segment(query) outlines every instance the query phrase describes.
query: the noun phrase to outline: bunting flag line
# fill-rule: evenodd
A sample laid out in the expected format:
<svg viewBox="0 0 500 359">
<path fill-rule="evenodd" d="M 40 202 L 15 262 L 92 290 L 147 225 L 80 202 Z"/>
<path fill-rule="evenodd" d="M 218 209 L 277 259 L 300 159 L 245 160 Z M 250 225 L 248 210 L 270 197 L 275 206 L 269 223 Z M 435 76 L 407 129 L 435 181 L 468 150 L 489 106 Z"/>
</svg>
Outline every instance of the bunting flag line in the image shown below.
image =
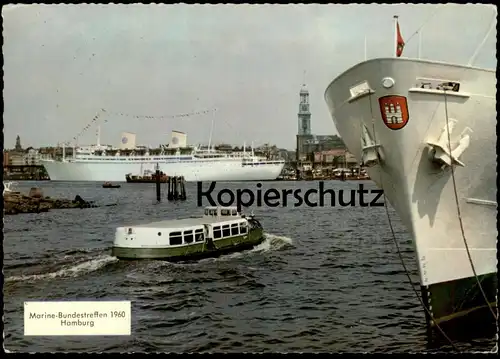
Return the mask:
<svg viewBox="0 0 500 359">
<path fill-rule="evenodd" d="M 215 110 L 213 109 L 209 110 L 206 110 L 187 113 L 178 114 L 172 115 L 161 115 L 157 116 L 149 115 L 141 115 L 124 113 L 120 112 L 116 112 L 104 111 L 109 114 L 127 117 L 135 118 L 140 119 L 138 118 L 149 119 L 167 119 L 180 118 L 189 117 L 193 116 L 206 114 L 211 112 Z"/>
<path fill-rule="evenodd" d="M 104 113 L 117 116 L 133 118 L 138 119 L 158 119 L 156 120 L 183 118 L 206 114 L 211 112 L 216 111 L 216 109 L 212 109 L 179 114 L 171 115 L 161 115 L 157 116 L 149 115 L 141 115 L 124 113 L 120 112 L 108 111 L 106 109 L 102 108 L 94 117 L 80 132 L 80 133 L 73 137 L 73 141 L 76 142 L 78 138 L 85 134 L 87 130 L 93 126 L 100 118 L 100 114 Z M 69 146 L 71 140 L 63 143 L 65 146 Z M 103 119 L 103 123 L 110 122 L 106 119 Z"/>
<path fill-rule="evenodd" d="M 98 112 L 94 117 L 91 122 L 84 127 L 80 133 L 76 135 L 73 139 L 75 141 L 87 131 L 100 117 Z M 105 118 L 104 122 L 108 122 Z M 65 143 L 69 143 L 69 140 L 68 142 Z M 101 111 L 103 111 L 102 109 Z"/>
</svg>

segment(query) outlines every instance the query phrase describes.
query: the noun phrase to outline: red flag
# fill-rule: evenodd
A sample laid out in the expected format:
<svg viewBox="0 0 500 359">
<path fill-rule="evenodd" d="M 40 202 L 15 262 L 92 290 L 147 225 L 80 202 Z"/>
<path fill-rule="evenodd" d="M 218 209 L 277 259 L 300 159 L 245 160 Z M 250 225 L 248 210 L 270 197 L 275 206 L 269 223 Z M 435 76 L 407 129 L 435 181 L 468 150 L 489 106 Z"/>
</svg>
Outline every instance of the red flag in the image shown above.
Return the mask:
<svg viewBox="0 0 500 359">
<path fill-rule="evenodd" d="M 400 31 L 399 23 L 397 20 L 396 24 L 397 36 L 396 51 L 396 55 L 397 57 L 401 57 L 405 44 Z"/>
</svg>

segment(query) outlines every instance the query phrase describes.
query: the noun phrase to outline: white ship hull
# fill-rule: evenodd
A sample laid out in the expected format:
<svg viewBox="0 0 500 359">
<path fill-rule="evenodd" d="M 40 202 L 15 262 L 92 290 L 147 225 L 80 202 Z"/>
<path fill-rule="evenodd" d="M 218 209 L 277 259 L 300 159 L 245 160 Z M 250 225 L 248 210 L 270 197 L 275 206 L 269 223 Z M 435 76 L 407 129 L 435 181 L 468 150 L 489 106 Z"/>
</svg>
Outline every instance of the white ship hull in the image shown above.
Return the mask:
<svg viewBox="0 0 500 359">
<path fill-rule="evenodd" d="M 471 128 L 469 145 L 458 159 L 465 165 L 453 167 L 462 221 L 469 250 L 476 273 L 482 281 L 491 301 L 495 302 L 496 270 L 497 265 L 496 142 L 496 71 L 435 62 L 397 58 L 371 60 L 361 63 L 343 73 L 330 84 L 325 93 L 325 98 L 335 124 L 349 151 L 362 160 L 362 140 L 364 124 L 370 138 L 381 146 L 377 150 L 381 157 L 379 163 L 367 169 L 369 175 L 384 191 L 388 199 L 413 237 L 418 261 L 421 284 L 429 299 L 436 320 L 446 320 L 480 306 L 484 307 L 487 303 L 477 289 L 477 282 L 470 263 L 461 230 L 450 166 L 442 168 L 431 161 L 428 142 L 436 142 L 447 123 L 445 107 L 449 118 L 456 119 L 456 125 L 451 134 L 452 150 L 466 127 Z M 379 98 L 391 95 L 404 96 L 407 101 L 407 123 L 392 127 L 402 127 L 394 130 L 384 123 L 382 112 L 387 109 L 379 103 Z M 418 84 L 422 83 L 421 78 L 460 82 L 459 92 L 446 91 L 446 106 L 443 91 L 422 89 Z M 350 88 L 366 81 L 371 91 L 362 95 L 352 95 Z M 467 290 L 475 293 L 476 298 L 468 297 Z M 390 80 L 382 81 L 389 76 L 394 84 Z"/>
<path fill-rule="evenodd" d="M 274 180 L 279 176 L 284 166 L 284 162 L 269 163 L 251 166 L 242 166 L 241 160 L 231 160 L 223 161 L 201 161 L 195 162 L 189 161 L 181 162 L 159 163 L 160 170 L 169 176 L 184 176 L 185 180 L 189 182 L 202 181 L 255 181 Z M 144 163 L 136 162 L 122 163 L 118 163 L 110 161 L 80 162 L 43 161 L 43 164 L 49 176 L 52 181 L 71 181 L 124 182 L 126 174 L 141 174 L 143 169 L 155 170 L 156 162 Z"/>
</svg>

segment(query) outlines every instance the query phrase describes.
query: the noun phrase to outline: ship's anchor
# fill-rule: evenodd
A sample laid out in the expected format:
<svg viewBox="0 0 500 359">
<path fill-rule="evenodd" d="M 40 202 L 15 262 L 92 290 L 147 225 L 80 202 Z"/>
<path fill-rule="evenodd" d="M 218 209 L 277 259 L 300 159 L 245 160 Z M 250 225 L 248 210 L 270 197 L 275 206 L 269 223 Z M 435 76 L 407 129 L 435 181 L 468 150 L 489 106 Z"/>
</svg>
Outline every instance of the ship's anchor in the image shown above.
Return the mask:
<svg viewBox="0 0 500 359">
<path fill-rule="evenodd" d="M 372 139 L 365 125 L 362 125 L 362 135 L 361 140 L 362 144 L 361 155 L 361 165 L 365 167 L 372 167 L 380 163 L 381 156 L 379 152 L 380 144 L 375 143 Z"/>
<path fill-rule="evenodd" d="M 445 125 L 439 138 L 438 141 L 427 141 L 427 144 L 431 146 L 432 150 L 430 153 L 432 161 L 444 167 L 450 167 L 453 165 L 465 167 L 465 164 L 458 159 L 468 147 L 470 143 L 470 138 L 469 134 L 473 132 L 468 126 L 462 132 L 457 146 L 452 151 L 448 145 L 448 136 L 451 136 L 452 132 L 455 127 L 457 120 L 450 118 L 448 125 Z M 449 128 L 449 135 L 448 132 L 448 126 Z"/>
</svg>

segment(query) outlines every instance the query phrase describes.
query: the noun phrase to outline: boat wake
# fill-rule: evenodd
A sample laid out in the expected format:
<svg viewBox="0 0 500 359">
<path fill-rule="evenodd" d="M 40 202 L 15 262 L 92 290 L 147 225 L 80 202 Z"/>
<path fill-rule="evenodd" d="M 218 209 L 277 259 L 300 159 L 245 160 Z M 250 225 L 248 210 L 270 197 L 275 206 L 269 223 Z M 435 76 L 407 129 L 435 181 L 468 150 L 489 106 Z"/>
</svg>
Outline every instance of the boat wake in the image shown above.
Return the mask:
<svg viewBox="0 0 500 359">
<path fill-rule="evenodd" d="M 119 262 L 117 258 L 109 255 L 109 249 L 81 249 L 64 253 L 58 258 L 50 260 L 50 263 L 45 260 L 41 262 L 28 264 L 23 273 L 4 278 L 6 283 L 10 283 L 45 280 L 49 280 L 59 278 L 74 278 L 92 273 Z M 265 240 L 259 245 L 250 250 L 224 255 L 218 258 L 213 258 L 205 259 L 199 262 L 224 261 L 246 256 L 253 253 L 262 253 L 278 251 L 293 247 L 293 242 L 291 238 L 282 236 L 265 233 Z M 148 269 L 152 266 L 177 265 L 172 263 L 167 264 L 162 261 L 154 261 L 148 264 Z M 6 266 L 7 271 L 19 269 L 17 264 L 10 266 Z"/>
<path fill-rule="evenodd" d="M 246 256 L 253 253 L 262 253 L 279 251 L 293 247 L 293 239 L 285 236 L 274 235 L 269 233 L 264 233 L 265 239 L 262 243 L 249 250 L 223 255 L 217 258 L 213 258 L 205 259 L 199 262 L 208 261 L 224 261 Z"/>
<path fill-rule="evenodd" d="M 231 254 L 226 257 L 237 255 L 243 255 L 249 252 L 262 252 L 277 251 L 281 250 L 286 249 L 293 246 L 293 241 L 290 237 L 275 235 L 268 233 L 264 233 L 265 239 L 262 243 L 250 250 L 245 252 L 240 252 Z"/>
<path fill-rule="evenodd" d="M 18 282 L 42 280 L 59 278 L 76 277 L 90 273 L 101 269 L 119 260 L 117 258 L 107 255 L 100 255 L 96 257 L 89 259 L 88 258 L 76 264 L 74 263 L 66 265 L 57 270 L 45 273 L 37 274 L 30 274 L 8 277 L 5 280 L 6 283 L 11 282 Z"/>
</svg>

